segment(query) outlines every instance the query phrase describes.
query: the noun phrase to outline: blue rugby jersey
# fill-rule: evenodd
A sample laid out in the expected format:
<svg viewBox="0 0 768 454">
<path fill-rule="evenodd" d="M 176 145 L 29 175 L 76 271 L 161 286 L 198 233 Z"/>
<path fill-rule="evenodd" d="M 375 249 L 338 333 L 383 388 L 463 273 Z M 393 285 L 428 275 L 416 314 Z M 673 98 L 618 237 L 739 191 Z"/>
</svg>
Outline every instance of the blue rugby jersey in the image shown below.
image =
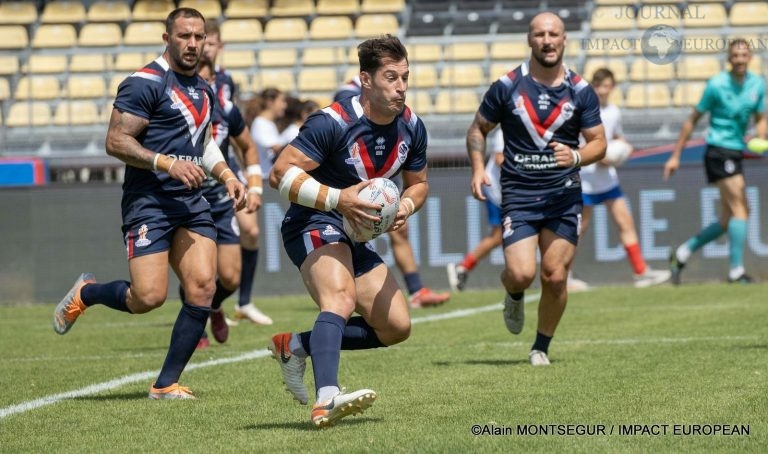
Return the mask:
<svg viewBox="0 0 768 454">
<path fill-rule="evenodd" d="M 150 121 L 148 125 L 137 138 L 141 145 L 152 151 L 180 159 L 192 161 L 201 166 L 205 137 L 205 130 L 209 126 L 214 98 L 213 92 L 205 80 L 198 76 L 185 76 L 171 70 L 166 60 L 161 56 L 127 78 L 119 85 L 114 107 L 123 112 L 127 112 Z M 182 182 L 172 179 L 167 173 L 138 168 L 127 164 L 123 186 L 124 192 L 137 193 L 170 192 L 185 192 L 189 191 Z"/>
</svg>

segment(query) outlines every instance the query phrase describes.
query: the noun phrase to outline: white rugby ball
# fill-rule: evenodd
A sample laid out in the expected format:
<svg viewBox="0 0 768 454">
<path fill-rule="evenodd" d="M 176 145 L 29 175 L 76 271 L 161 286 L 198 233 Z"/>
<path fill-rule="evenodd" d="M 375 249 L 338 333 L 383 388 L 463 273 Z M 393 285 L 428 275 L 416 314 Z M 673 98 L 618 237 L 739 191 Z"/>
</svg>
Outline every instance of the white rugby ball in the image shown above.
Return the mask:
<svg viewBox="0 0 768 454">
<path fill-rule="evenodd" d="M 370 213 L 380 217 L 380 221 L 374 222 L 371 229 L 361 225 L 359 234 L 353 230 L 346 218 L 343 219 L 343 227 L 345 232 L 353 241 L 362 242 L 371 240 L 381 235 L 387 231 L 394 222 L 399 207 L 400 199 L 398 186 L 390 180 L 385 178 L 373 178 L 371 184 L 363 189 L 358 193 L 358 197 L 362 200 L 368 201 L 379 205 L 381 209 L 369 211 Z"/>
<path fill-rule="evenodd" d="M 608 164 L 615 166 L 620 166 L 629 158 L 633 150 L 632 146 L 624 140 L 609 140 L 606 151 L 605 160 Z"/>
</svg>

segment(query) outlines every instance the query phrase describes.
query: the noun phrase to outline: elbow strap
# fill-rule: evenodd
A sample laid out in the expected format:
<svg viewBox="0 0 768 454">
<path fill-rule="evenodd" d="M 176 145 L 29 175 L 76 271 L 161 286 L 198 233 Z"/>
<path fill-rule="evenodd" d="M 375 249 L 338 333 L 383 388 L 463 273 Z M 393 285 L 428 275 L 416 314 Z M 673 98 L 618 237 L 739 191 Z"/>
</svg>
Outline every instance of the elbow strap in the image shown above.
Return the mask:
<svg viewBox="0 0 768 454">
<path fill-rule="evenodd" d="M 202 165 L 205 171 L 210 175 L 212 171 L 216 164 L 220 162 L 225 161 L 224 157 L 215 141 L 211 139 L 206 146 L 202 158 Z"/>
<path fill-rule="evenodd" d="M 290 166 L 281 179 L 278 188 L 281 195 L 294 203 L 304 206 L 320 210 L 329 211 L 336 208 L 340 195 L 340 190 L 320 183 L 303 170 L 295 166 Z"/>
</svg>

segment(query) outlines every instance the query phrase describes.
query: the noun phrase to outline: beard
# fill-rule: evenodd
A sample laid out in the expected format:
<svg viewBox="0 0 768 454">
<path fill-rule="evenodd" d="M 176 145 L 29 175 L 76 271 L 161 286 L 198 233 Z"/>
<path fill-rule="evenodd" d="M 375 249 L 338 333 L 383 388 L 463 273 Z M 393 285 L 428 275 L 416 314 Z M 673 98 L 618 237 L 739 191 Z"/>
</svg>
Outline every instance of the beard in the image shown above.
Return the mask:
<svg viewBox="0 0 768 454">
<path fill-rule="evenodd" d="M 184 59 L 184 54 L 174 49 L 171 49 L 170 52 L 171 57 L 178 68 L 187 71 L 191 71 L 196 70 L 200 58 L 200 54 L 195 54 L 194 62 L 191 63 Z"/>
<path fill-rule="evenodd" d="M 553 68 L 558 66 L 561 64 L 563 55 L 559 53 L 554 61 L 547 61 L 543 55 L 544 51 L 541 53 L 534 53 L 533 56 L 536 61 L 542 66 L 548 68 Z"/>
</svg>

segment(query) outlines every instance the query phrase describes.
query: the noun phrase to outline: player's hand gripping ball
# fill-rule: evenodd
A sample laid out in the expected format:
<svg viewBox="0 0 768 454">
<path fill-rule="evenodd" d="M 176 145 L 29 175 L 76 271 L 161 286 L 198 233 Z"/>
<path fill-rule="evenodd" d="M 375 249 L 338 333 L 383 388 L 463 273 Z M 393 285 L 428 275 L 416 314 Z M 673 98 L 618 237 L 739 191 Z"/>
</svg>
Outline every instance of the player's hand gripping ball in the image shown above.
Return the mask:
<svg viewBox="0 0 768 454">
<path fill-rule="evenodd" d="M 610 165 L 617 167 L 623 164 L 630 156 L 633 150 L 632 146 L 624 140 L 610 140 L 608 143 L 604 160 L 605 159 Z"/>
<path fill-rule="evenodd" d="M 371 202 L 380 206 L 381 208 L 375 211 L 371 210 L 369 213 L 380 217 L 379 221 L 373 222 L 370 228 L 362 225 L 358 226 L 359 233 L 354 231 L 345 217 L 343 220 L 343 227 L 348 236 L 355 241 L 359 242 L 363 242 L 371 240 L 379 236 L 388 230 L 395 220 L 400 200 L 398 186 L 390 180 L 385 178 L 374 178 L 369 186 L 365 187 L 358 193 L 358 197 L 362 200 Z"/>
</svg>

